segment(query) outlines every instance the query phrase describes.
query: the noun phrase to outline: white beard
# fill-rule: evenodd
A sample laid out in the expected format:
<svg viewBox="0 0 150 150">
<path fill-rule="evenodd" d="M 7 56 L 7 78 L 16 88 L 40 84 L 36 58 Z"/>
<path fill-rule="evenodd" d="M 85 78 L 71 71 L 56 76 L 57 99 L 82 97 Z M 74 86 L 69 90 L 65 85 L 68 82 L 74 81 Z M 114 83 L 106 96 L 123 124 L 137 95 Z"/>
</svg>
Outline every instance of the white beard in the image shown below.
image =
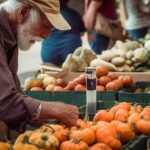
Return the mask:
<svg viewBox="0 0 150 150">
<path fill-rule="evenodd" d="M 31 26 L 32 26 L 30 22 L 28 20 L 28 22 L 19 26 L 18 27 L 18 35 L 17 33 L 18 47 L 23 51 L 28 51 L 35 42 L 35 41 L 39 42 L 43 40 L 42 38 L 34 36 L 30 34 Z"/>
</svg>

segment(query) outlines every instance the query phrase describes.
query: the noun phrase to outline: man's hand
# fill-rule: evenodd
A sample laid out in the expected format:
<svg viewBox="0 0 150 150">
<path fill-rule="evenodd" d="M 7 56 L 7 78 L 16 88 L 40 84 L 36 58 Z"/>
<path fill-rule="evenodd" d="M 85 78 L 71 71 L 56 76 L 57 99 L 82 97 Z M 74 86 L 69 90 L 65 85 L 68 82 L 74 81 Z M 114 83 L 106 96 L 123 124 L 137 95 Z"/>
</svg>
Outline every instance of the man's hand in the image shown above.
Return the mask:
<svg viewBox="0 0 150 150">
<path fill-rule="evenodd" d="M 59 103 L 58 110 L 59 108 L 58 113 L 59 113 L 58 115 L 58 119 L 63 123 L 68 126 L 72 126 L 76 124 L 79 114 L 78 109 L 77 107 L 72 105 L 66 104 L 61 103 L 60 105 Z"/>
<path fill-rule="evenodd" d="M 97 12 L 100 7 L 102 4 L 101 2 L 93 1 L 91 2 L 86 15 L 86 27 L 89 33 L 90 32 L 94 29 L 94 26 L 96 18 Z"/>
<path fill-rule="evenodd" d="M 42 102 L 42 107 L 40 115 L 40 119 L 57 119 L 63 123 L 67 126 L 71 127 L 71 126 L 75 125 L 79 115 L 78 108 L 75 106 L 67 104 L 55 102 L 44 102 L 43 104 Z"/>
</svg>

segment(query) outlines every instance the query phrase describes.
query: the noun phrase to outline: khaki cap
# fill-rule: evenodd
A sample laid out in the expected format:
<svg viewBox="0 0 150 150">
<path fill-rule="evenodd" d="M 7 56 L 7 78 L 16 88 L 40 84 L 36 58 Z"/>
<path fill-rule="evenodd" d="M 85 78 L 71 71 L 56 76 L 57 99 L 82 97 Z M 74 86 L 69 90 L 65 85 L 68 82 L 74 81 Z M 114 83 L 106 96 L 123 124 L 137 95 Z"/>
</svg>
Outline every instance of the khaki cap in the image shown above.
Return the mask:
<svg viewBox="0 0 150 150">
<path fill-rule="evenodd" d="M 70 26 L 61 14 L 60 11 L 60 5 L 59 0 L 19 0 L 21 1 L 32 6 L 33 7 L 37 8 L 38 9 L 43 13 L 45 14 L 45 15 L 53 26 L 57 29 L 62 30 L 70 30 L 71 28 Z"/>
</svg>

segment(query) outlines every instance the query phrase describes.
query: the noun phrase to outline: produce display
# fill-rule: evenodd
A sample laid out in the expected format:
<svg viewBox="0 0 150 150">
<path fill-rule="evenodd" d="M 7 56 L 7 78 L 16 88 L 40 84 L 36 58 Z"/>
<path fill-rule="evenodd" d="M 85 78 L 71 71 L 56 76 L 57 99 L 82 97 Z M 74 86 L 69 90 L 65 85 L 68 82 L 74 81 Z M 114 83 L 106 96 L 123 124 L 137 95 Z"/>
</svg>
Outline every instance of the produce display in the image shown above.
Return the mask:
<svg viewBox="0 0 150 150">
<path fill-rule="evenodd" d="M 149 61 L 150 57 L 150 47 L 148 50 L 145 46 L 145 49 L 142 44 L 141 44 L 136 41 L 129 41 L 125 42 L 117 41 L 113 48 L 111 50 L 107 50 L 103 51 L 101 55 L 99 55 L 97 59 L 93 60 L 90 65 L 93 66 L 99 66 L 99 65 L 108 67 L 110 71 L 127 72 L 137 72 L 150 71 L 150 65 Z"/>
<path fill-rule="evenodd" d="M 124 42 L 120 41 L 117 41 L 113 48 L 109 50 L 104 50 L 101 55 L 96 55 L 96 53 L 92 50 L 85 48 L 81 47 L 77 48 L 73 54 L 69 54 L 62 66 L 62 68 L 68 68 L 73 72 L 83 72 L 85 69 L 85 67 L 92 66 L 99 66 L 99 65 L 107 67 L 110 71 L 125 72 L 144 72 L 149 71 L 150 65 L 149 61 L 148 61 L 150 57 L 150 33 L 148 33 L 145 37 L 145 38 L 140 40 L 139 42 L 137 41 L 128 41 Z"/>
<path fill-rule="evenodd" d="M 144 45 L 145 48 L 150 49 L 150 32 L 146 34 L 144 38 L 139 39 L 139 42 Z"/>
<path fill-rule="evenodd" d="M 81 72 L 85 71 L 85 67 L 88 67 L 89 66 L 91 61 L 97 58 L 96 53 L 93 51 L 89 49 L 80 47 L 78 48 L 77 48 L 73 54 L 69 54 L 66 59 L 62 66 L 62 68 L 69 68 L 70 71 L 75 72 L 79 72 L 77 71 Z"/>
<path fill-rule="evenodd" d="M 85 74 L 81 74 L 78 78 L 77 76 L 73 81 L 69 81 L 67 84 L 63 79 L 59 78 L 57 79 L 47 74 L 40 74 L 35 77 L 30 77 L 25 80 L 24 87 L 26 90 L 37 91 L 42 91 L 44 90 L 53 92 L 54 91 L 85 91 L 86 89 L 86 76 Z M 109 71 L 106 67 L 102 66 L 98 66 L 97 68 L 96 66 L 97 85 L 96 87 L 97 91 L 106 91 L 112 90 L 116 91 L 120 90 L 125 87 L 132 87 L 133 85 L 133 79 L 132 77 L 128 75 L 124 76 L 118 76 L 114 73 L 109 72 Z"/>
<path fill-rule="evenodd" d="M 39 128 L 33 131 L 27 131 L 18 137 L 13 144 L 0 142 L 0 149 L 7 150 L 13 149 L 14 150 L 70 150 L 96 150 L 94 149 L 103 150 L 121 150 L 123 146 L 134 140 L 137 136 L 142 135 L 146 135 L 150 136 L 150 106 L 143 107 L 139 104 L 131 105 L 130 103 L 124 102 L 121 103 L 117 102 L 116 105 L 109 109 L 104 109 L 98 110 L 91 122 L 86 115 L 84 119 L 78 119 L 77 124 L 72 127 L 67 127 L 62 124 L 44 124 Z M 119 76 L 115 73 L 108 71 L 112 68 L 115 68 L 117 72 L 128 60 L 129 64 L 129 57 L 131 64 L 127 66 L 131 69 L 137 60 L 142 66 L 148 62 L 150 52 L 142 47 L 139 43 L 135 42 L 121 43 L 118 40 L 119 46 L 117 42 L 113 49 L 105 52 L 105 53 L 109 53 L 109 55 L 103 53 L 100 57 L 94 60 L 94 53 L 92 59 L 90 59 L 90 55 L 82 57 L 85 61 L 87 58 L 89 65 L 91 61 L 91 66 L 96 67 L 96 76 L 97 80 L 96 91 L 117 91 L 126 89 L 131 92 L 140 93 L 142 92 L 149 93 L 150 89 L 149 87 L 145 88 L 140 88 L 134 84 L 132 76 L 127 75 L 123 76 Z M 24 89 L 32 91 L 48 91 L 52 92 L 57 91 L 86 91 L 86 77 L 85 72 L 67 83 L 62 78 L 56 78 L 44 73 L 38 73 L 34 77 L 30 77 L 25 80 Z M 123 54 L 120 49 L 119 45 L 126 45 L 126 53 Z M 74 53 L 80 57 L 82 49 L 79 49 Z M 110 54 L 113 51 L 119 54 L 119 56 Z M 101 60 L 99 64 L 97 60 Z M 86 112 L 81 112 L 82 115 Z M 84 65 L 81 65 L 82 69 Z"/>
<path fill-rule="evenodd" d="M 93 119 L 93 121 L 89 121 L 86 117 L 84 120 L 78 118 L 77 124 L 74 126 L 69 128 L 61 124 L 45 124 L 39 128 L 34 131 L 27 131 L 18 137 L 13 144 L 7 143 L 0 143 L 0 149 L 5 150 L 10 150 L 10 146 L 14 150 L 96 150 L 94 149 L 103 150 L 119 150 L 127 143 L 134 139 L 138 135 L 144 134 L 146 135 L 150 135 L 150 106 L 143 107 L 139 104 L 132 106 L 126 102 L 122 102 L 124 103 L 119 103 L 108 110 L 98 110 Z"/>
</svg>

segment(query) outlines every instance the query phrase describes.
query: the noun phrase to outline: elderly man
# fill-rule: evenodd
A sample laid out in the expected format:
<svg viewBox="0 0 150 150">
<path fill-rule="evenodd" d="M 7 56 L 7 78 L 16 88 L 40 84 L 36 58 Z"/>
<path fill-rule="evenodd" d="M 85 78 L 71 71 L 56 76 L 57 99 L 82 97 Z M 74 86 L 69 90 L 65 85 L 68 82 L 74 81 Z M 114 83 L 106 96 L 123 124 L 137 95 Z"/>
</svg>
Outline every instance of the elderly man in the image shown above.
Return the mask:
<svg viewBox="0 0 150 150">
<path fill-rule="evenodd" d="M 61 15 L 59 8 L 59 0 L 8 0 L 1 4 L 0 5 L 0 75 L 0 120 L 5 122 L 10 128 L 21 129 L 23 125 L 30 121 L 46 119 L 52 119 L 54 118 L 59 120 L 67 126 L 71 126 L 75 124 L 78 118 L 78 110 L 76 106 L 61 103 L 53 102 L 42 102 L 27 96 L 21 90 L 19 80 L 17 75 L 18 61 L 18 47 L 23 50 L 28 50 L 35 41 L 40 41 L 43 39 L 47 39 L 49 35 L 52 28 L 56 28 L 60 30 L 67 30 L 71 28 Z"/>
</svg>

